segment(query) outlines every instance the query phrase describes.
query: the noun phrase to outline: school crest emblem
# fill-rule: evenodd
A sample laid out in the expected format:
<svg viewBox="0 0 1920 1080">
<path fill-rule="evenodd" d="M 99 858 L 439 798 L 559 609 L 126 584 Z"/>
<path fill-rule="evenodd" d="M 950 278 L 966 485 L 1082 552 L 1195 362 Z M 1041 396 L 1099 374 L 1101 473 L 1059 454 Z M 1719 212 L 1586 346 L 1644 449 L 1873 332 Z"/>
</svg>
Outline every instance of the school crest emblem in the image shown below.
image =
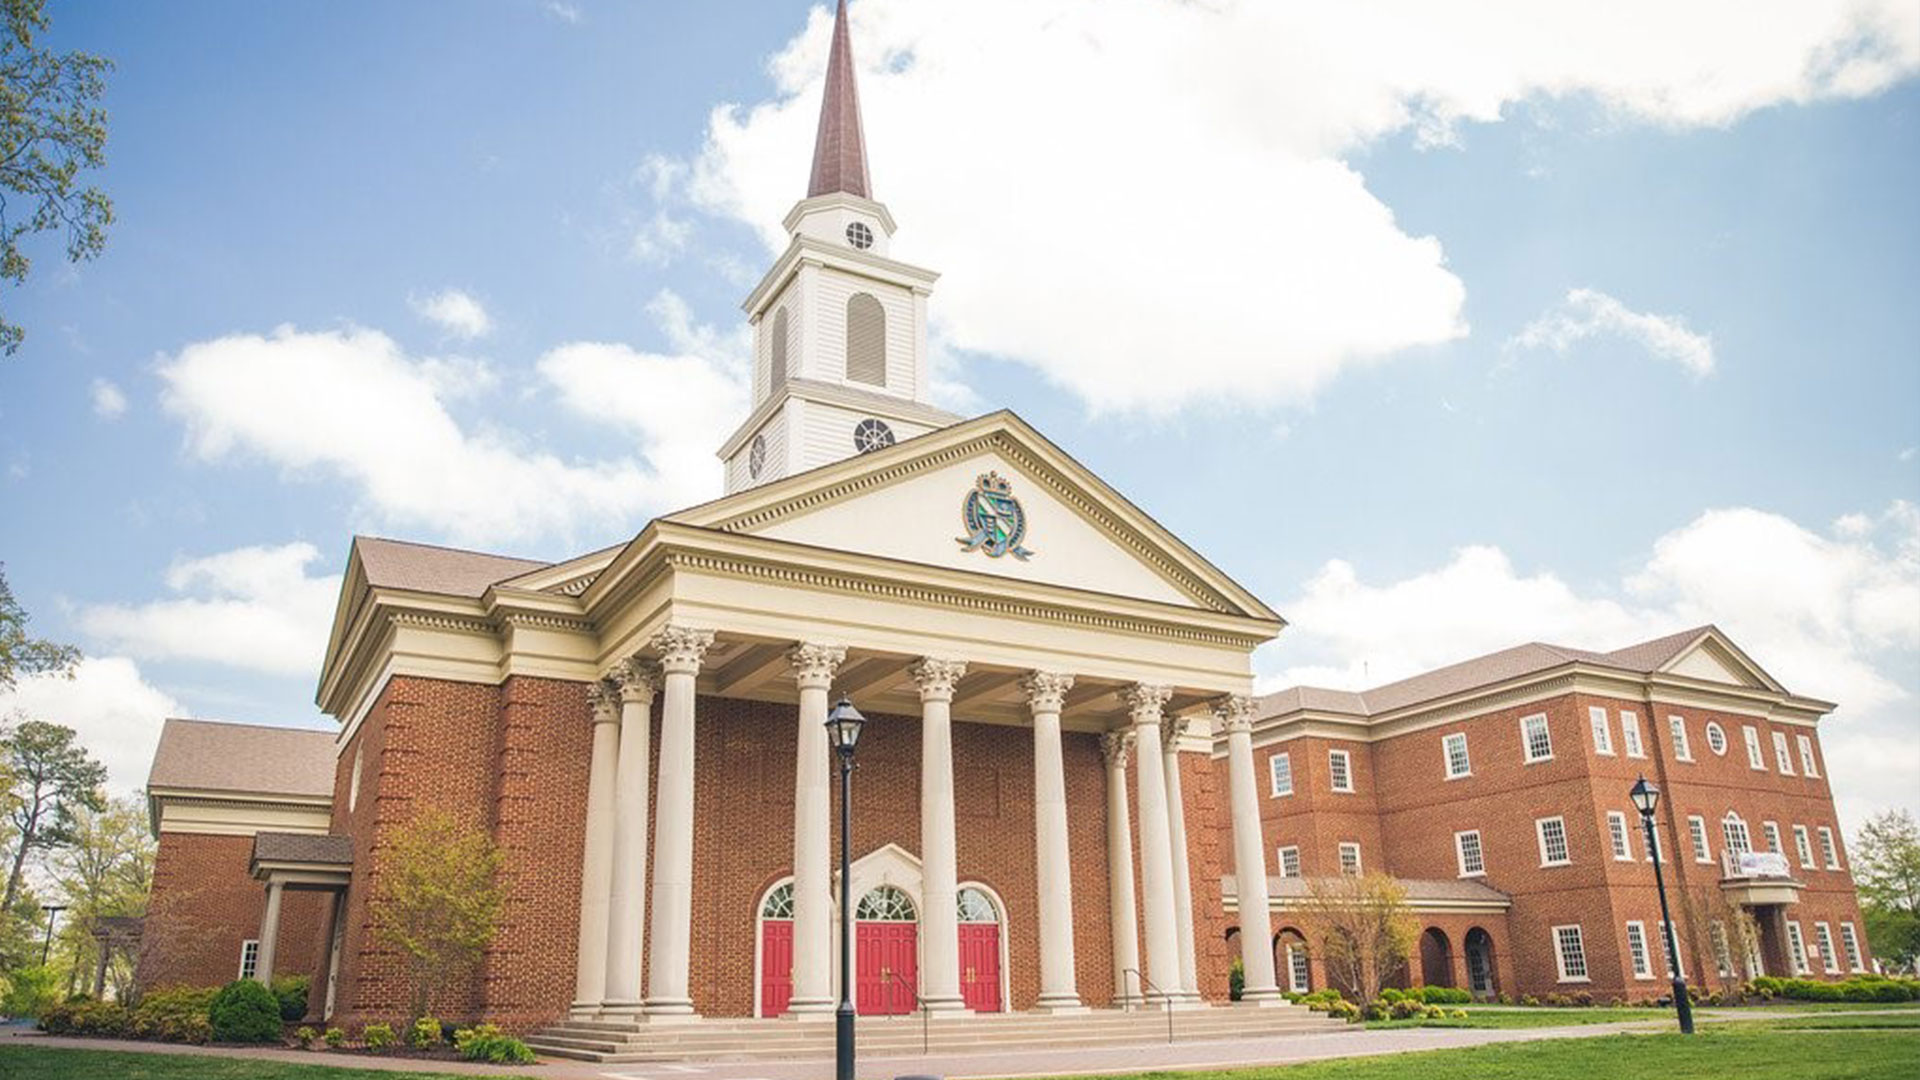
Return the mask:
<svg viewBox="0 0 1920 1080">
<path fill-rule="evenodd" d="M 978 476 L 975 489 L 966 496 L 962 505 L 963 524 L 970 535 L 955 539 L 965 551 L 979 551 L 996 558 L 1009 554 L 1024 561 L 1034 553 L 1022 546 L 1027 528 L 1025 513 L 1019 501 L 1011 494 L 1010 482 L 993 472 Z"/>
</svg>

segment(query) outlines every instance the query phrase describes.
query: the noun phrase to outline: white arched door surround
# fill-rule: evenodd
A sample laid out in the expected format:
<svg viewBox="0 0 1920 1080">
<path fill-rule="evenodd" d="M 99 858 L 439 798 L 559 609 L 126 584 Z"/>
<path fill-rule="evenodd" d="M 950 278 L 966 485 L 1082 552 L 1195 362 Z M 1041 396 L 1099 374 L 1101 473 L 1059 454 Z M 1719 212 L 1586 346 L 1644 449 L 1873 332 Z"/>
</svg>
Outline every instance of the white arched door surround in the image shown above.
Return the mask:
<svg viewBox="0 0 1920 1080">
<path fill-rule="evenodd" d="M 999 1012 L 1010 1012 L 1010 992 L 1009 933 L 1006 905 L 997 892 L 984 882 L 963 880 L 956 891 L 960 922 L 963 927 L 980 921 L 969 905 L 970 893 L 977 895 L 991 907 L 994 921 L 998 929 L 998 940 Z"/>
</svg>

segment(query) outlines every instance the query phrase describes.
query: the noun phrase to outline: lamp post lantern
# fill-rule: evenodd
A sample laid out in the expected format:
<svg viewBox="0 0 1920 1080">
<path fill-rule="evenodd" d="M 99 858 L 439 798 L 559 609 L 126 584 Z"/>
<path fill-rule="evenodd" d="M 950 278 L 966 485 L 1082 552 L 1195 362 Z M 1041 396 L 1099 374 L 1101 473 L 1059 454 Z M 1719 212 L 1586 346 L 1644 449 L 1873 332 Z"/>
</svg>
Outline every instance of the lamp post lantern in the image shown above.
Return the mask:
<svg viewBox="0 0 1920 1080">
<path fill-rule="evenodd" d="M 854 1027 L 855 1013 L 851 991 L 853 977 L 852 914 L 850 891 L 850 786 L 855 748 L 866 719 L 844 695 L 831 710 L 826 721 L 830 742 L 838 756 L 840 779 L 840 928 L 841 939 L 840 994 L 836 1014 L 836 1080 L 854 1080 Z"/>
<path fill-rule="evenodd" d="M 1660 852 L 1655 833 L 1654 813 L 1659 799 L 1659 789 L 1642 775 L 1629 791 L 1630 799 L 1641 816 L 1660 900 L 1664 938 L 1671 977 L 1672 993 L 1681 1033 L 1691 1035 L 1694 1029 L 1690 1000 L 1679 963 L 1676 940 L 1660 863 Z"/>
</svg>

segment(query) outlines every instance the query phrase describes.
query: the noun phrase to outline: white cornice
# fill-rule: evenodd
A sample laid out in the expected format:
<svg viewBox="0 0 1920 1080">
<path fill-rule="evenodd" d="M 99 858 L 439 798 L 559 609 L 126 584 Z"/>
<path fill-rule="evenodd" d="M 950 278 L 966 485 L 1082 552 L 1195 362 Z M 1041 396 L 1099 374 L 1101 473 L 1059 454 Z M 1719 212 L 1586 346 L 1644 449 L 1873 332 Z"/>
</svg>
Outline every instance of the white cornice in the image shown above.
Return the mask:
<svg viewBox="0 0 1920 1080">
<path fill-rule="evenodd" d="M 832 244 L 808 236 L 795 236 L 787 248 L 743 302 L 742 308 L 749 318 L 757 320 L 802 263 L 824 266 L 852 275 L 917 292 L 928 293 L 940 275 L 936 272 L 871 253 Z"/>
</svg>

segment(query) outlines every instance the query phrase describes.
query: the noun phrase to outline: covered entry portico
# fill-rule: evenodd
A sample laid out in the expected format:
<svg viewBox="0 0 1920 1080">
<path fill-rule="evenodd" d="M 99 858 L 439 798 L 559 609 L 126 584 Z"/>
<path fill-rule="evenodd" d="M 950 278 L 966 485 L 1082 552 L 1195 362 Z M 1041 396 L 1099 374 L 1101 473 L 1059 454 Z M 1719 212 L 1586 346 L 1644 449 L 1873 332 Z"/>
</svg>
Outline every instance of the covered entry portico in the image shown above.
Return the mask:
<svg viewBox="0 0 1920 1080">
<path fill-rule="evenodd" d="M 262 832 L 255 835 L 251 864 L 252 876 L 266 885 L 266 902 L 259 935 L 253 976 L 262 983 L 270 985 L 275 975 L 283 896 L 288 891 L 320 892 L 331 896 L 322 967 L 325 992 L 318 997 L 309 989 L 308 1018 L 324 1020 L 334 1012 L 341 946 L 344 933 L 344 903 L 353 871 L 353 842 L 349 836 Z"/>
</svg>

